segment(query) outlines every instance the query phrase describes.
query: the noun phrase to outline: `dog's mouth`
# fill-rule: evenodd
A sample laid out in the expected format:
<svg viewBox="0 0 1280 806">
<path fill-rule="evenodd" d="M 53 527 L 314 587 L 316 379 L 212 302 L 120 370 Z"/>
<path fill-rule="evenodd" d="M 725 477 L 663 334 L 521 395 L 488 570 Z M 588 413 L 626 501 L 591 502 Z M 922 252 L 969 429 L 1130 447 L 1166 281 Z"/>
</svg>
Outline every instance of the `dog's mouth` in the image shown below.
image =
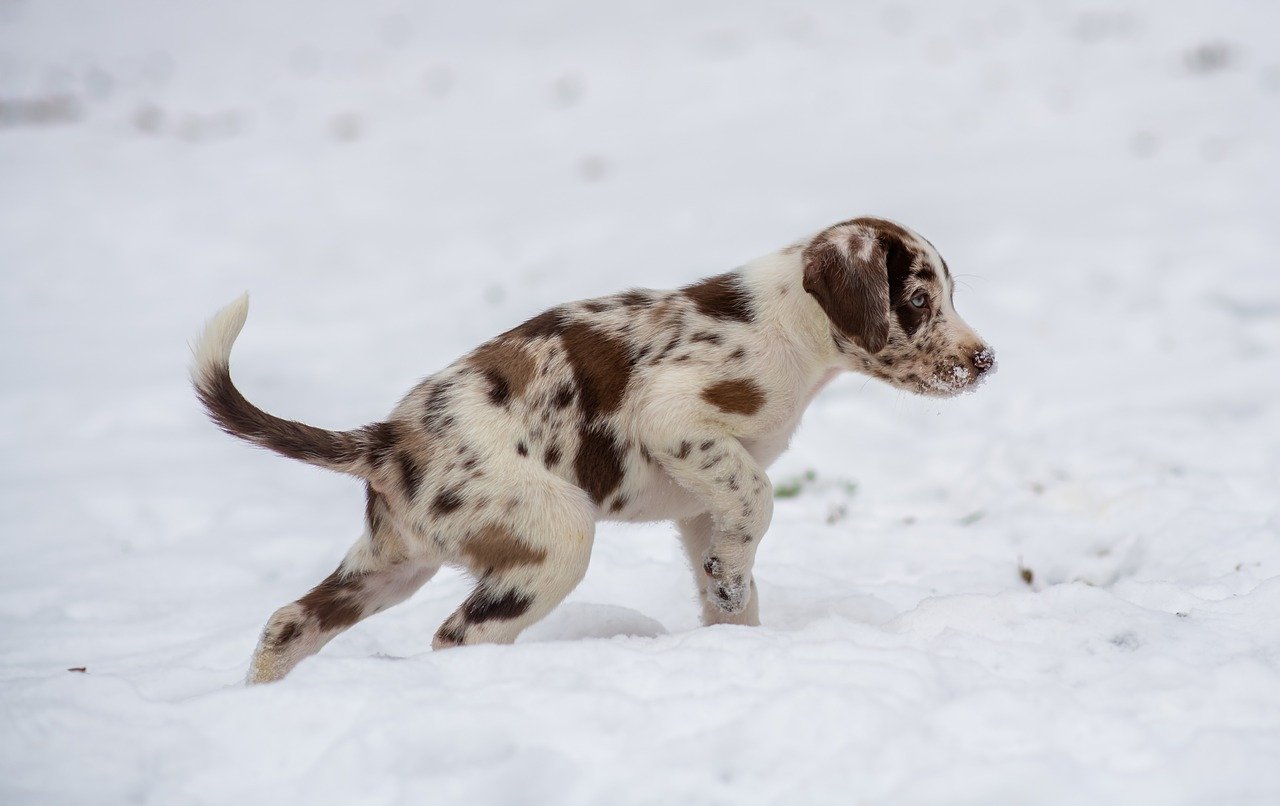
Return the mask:
<svg viewBox="0 0 1280 806">
<path fill-rule="evenodd" d="M 919 394 L 937 397 L 951 397 L 973 391 L 996 369 L 994 354 L 987 348 L 979 356 L 978 366 L 973 367 L 957 362 L 940 365 L 929 375 L 922 379 L 918 385 Z"/>
</svg>

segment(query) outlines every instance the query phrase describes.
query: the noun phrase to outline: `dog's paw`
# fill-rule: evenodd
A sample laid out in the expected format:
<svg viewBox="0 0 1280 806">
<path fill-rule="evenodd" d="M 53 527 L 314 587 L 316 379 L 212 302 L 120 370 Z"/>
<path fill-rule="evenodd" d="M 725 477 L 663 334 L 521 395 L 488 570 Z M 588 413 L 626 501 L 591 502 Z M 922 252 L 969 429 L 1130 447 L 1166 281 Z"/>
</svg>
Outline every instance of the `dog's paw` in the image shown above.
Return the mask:
<svg viewBox="0 0 1280 806">
<path fill-rule="evenodd" d="M 741 613 L 746 607 L 750 596 L 750 582 L 745 574 L 727 572 L 723 563 L 718 557 L 709 556 L 704 560 L 703 569 L 707 575 L 706 593 L 708 601 L 725 614 L 734 615 Z"/>
</svg>

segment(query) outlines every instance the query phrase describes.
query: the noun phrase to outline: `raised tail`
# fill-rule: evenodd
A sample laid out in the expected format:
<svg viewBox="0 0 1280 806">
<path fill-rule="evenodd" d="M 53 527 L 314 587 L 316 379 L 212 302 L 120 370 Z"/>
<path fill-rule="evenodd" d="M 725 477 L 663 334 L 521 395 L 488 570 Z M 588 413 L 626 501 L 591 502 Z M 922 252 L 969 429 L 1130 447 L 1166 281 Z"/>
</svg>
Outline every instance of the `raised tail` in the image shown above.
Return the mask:
<svg viewBox="0 0 1280 806">
<path fill-rule="evenodd" d="M 377 423 L 350 431 L 332 431 L 277 417 L 258 408 L 246 400 L 232 382 L 229 370 L 230 352 L 247 318 L 249 299 L 246 293 L 210 318 L 193 349 L 191 376 L 196 393 L 211 419 L 225 432 L 288 457 L 318 466 L 368 479 L 376 472 L 378 462 L 390 452 L 399 437 L 393 422 Z"/>
</svg>

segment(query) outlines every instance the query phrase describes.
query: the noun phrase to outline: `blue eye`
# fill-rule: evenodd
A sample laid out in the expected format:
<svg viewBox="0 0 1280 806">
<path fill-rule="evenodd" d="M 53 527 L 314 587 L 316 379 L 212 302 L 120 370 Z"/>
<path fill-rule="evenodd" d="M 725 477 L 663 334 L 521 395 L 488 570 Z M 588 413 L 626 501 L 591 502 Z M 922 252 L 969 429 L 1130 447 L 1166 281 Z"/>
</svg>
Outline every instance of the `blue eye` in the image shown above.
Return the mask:
<svg viewBox="0 0 1280 806">
<path fill-rule="evenodd" d="M 922 308 L 925 306 L 927 299 L 927 295 L 923 293 L 920 293 L 911 298 L 910 303 L 916 308 Z"/>
</svg>

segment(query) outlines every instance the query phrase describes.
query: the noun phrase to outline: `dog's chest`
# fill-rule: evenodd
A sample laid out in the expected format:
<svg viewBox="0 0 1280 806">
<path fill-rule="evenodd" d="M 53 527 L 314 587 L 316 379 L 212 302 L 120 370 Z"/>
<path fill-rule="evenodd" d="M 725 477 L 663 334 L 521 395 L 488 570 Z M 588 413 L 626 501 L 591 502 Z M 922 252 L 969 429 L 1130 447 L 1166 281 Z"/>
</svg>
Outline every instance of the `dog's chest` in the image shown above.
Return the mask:
<svg viewBox="0 0 1280 806">
<path fill-rule="evenodd" d="M 608 515 L 609 519 L 631 522 L 647 522 L 690 518 L 703 512 L 706 506 L 673 480 L 660 465 L 651 463 L 633 469 L 628 475 L 625 494 L 628 502 L 621 510 Z M 822 375 L 799 397 L 788 402 L 782 410 L 771 412 L 771 426 L 762 432 L 739 440 L 750 455 L 761 467 L 768 468 L 786 449 L 799 424 L 805 410 L 814 397 L 837 373 L 833 370 Z"/>
</svg>

